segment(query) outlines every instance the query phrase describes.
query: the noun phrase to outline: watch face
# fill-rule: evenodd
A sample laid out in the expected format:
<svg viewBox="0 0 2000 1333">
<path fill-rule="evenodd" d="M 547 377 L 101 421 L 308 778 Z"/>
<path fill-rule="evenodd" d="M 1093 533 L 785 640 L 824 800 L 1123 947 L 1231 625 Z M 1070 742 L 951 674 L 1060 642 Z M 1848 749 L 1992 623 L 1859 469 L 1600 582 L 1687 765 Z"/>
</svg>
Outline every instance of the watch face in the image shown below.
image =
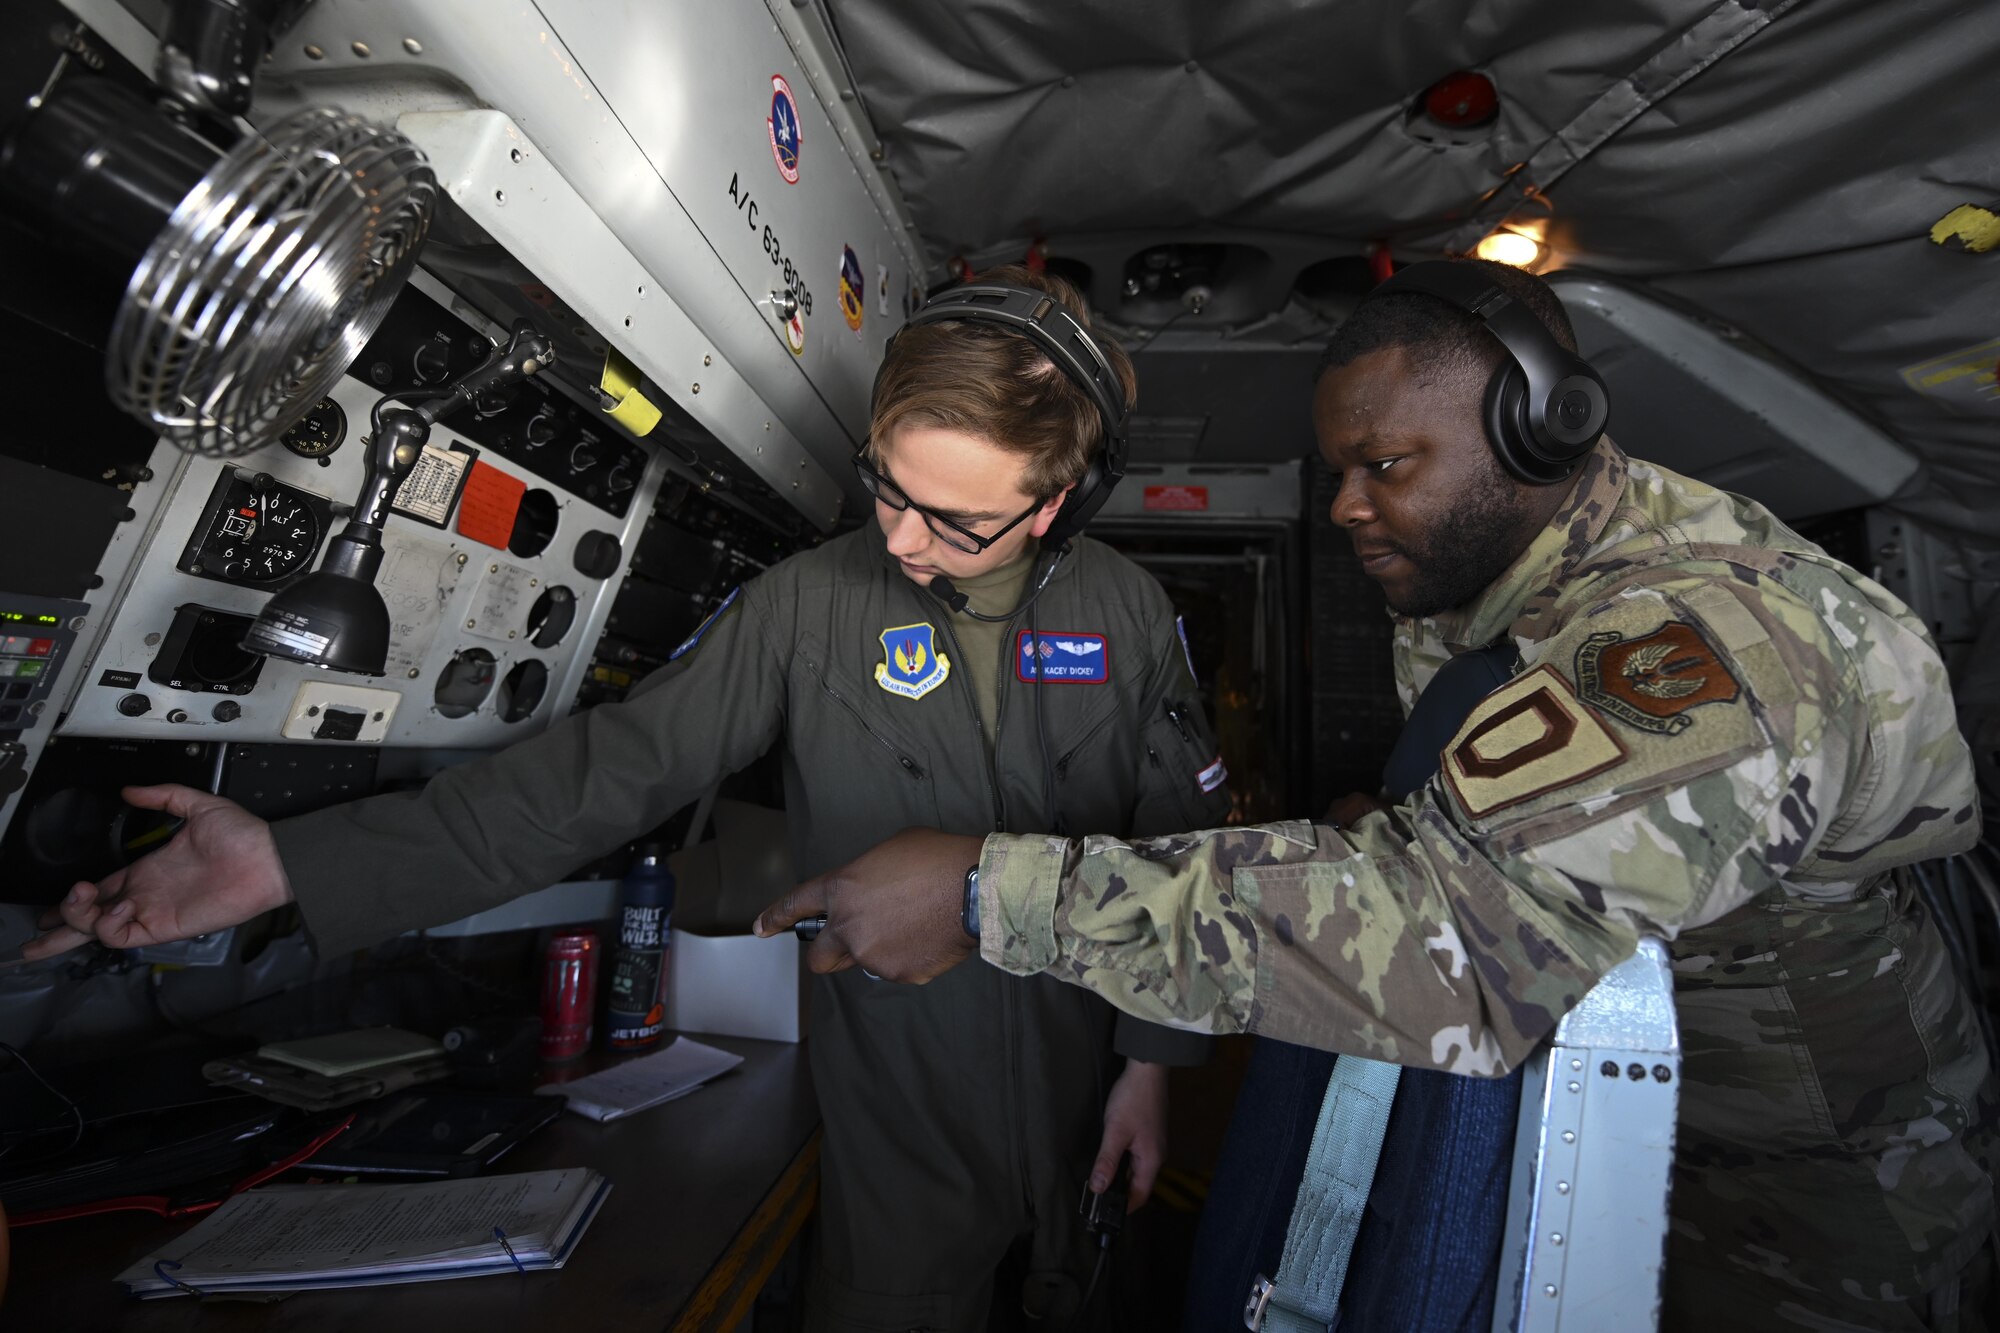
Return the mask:
<svg viewBox="0 0 2000 1333">
<path fill-rule="evenodd" d="M 263 477 L 247 478 L 227 470 L 218 481 L 200 526 L 192 536 L 181 568 L 190 574 L 248 586 L 276 587 L 308 572 L 325 536 L 331 509 L 326 499 Z"/>
</svg>

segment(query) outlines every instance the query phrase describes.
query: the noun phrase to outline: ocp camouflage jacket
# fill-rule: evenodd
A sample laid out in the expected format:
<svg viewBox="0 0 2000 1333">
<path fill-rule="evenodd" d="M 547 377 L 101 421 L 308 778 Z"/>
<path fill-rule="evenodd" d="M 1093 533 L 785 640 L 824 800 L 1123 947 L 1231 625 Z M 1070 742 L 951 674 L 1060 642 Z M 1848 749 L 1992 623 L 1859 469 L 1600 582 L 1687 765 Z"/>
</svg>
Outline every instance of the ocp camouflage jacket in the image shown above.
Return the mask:
<svg viewBox="0 0 2000 1333">
<path fill-rule="evenodd" d="M 1522 671 L 1478 706 L 1443 751 L 1438 777 L 1399 808 L 1344 829 L 1296 822 L 1147 840 L 990 838 L 982 870 L 985 957 L 1014 972 L 1046 971 L 1097 991 L 1131 1013 L 1474 1075 L 1509 1070 L 1645 932 L 1671 939 L 1685 1062 L 1667 1282 L 1669 1323 L 1718 1315 L 1729 1328 L 1832 1317 L 1888 1328 L 1965 1266 L 1991 1230 L 1993 1081 L 1970 1001 L 1903 867 L 1968 848 L 1980 830 L 1973 778 L 1942 662 L 1921 624 L 1883 588 L 1799 538 L 1761 506 L 1627 457 L 1607 440 L 1590 457 L 1562 510 L 1508 571 L 1467 608 L 1399 626 L 1395 659 L 1406 707 L 1452 654 L 1510 636 Z"/>
</svg>

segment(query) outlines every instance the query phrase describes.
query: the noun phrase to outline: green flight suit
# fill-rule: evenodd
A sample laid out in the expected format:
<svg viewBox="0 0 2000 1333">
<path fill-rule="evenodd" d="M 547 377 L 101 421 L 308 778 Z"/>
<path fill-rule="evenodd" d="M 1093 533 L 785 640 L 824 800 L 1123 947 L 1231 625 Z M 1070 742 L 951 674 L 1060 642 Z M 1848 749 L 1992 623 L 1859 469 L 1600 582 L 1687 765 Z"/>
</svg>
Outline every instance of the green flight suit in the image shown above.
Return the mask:
<svg viewBox="0 0 2000 1333">
<path fill-rule="evenodd" d="M 1070 826 L 1151 834 L 1221 820 L 1228 807 L 1172 608 L 1156 581 L 1106 546 L 1081 540 L 1018 628 L 1041 626 L 1047 684 L 1024 683 L 1034 657 L 1005 635 L 990 749 L 945 606 L 900 573 L 873 524 L 783 562 L 749 584 L 625 702 L 585 711 L 494 756 L 443 771 L 419 793 L 384 795 L 275 824 L 276 843 L 307 921 L 324 953 L 346 952 L 399 931 L 451 920 L 545 885 L 651 827 L 781 741 L 792 856 L 801 876 L 835 867 L 907 825 L 964 833 L 1053 829 L 1034 697 L 1039 689 L 1056 798 Z M 824 1121 L 821 1264 L 813 1305 L 817 1326 L 842 1329 L 983 1328 L 996 1264 L 1016 1238 L 1032 1234 L 1036 1270 L 1086 1275 L 1092 1258 L 1075 1207 L 1101 1135 L 1104 1099 L 1122 1056 L 1172 1064 L 1200 1060 L 1202 1039 L 1120 1016 L 1099 1001 L 1044 978 L 1023 984 L 990 969 L 967 969 L 924 989 L 874 982 L 857 971 L 813 981 L 809 1054 Z"/>
<path fill-rule="evenodd" d="M 1685 1060 L 1665 1284 L 1665 1323 L 1674 1328 L 1968 1328 L 1994 1222 L 1994 1079 L 1967 994 L 1903 867 L 1970 847 L 1980 828 L 1973 776 L 1943 664 L 1919 620 L 1879 586 L 1796 536 L 1761 506 L 1627 457 L 1607 440 L 1588 460 L 1563 508 L 1512 568 L 1464 609 L 1399 625 L 1395 659 L 1407 704 L 1451 655 L 1507 637 L 1520 649 L 1523 671 L 1478 706 L 1442 753 L 1439 776 L 1400 807 L 1338 830 L 1305 822 L 1174 836 L 1128 846 L 1114 839 L 989 838 L 982 869 L 983 953 L 1003 969 L 1075 980 L 1135 1014 L 1473 1075 L 1499 1075 L 1520 1061 L 1644 932 L 1670 939 Z"/>
</svg>

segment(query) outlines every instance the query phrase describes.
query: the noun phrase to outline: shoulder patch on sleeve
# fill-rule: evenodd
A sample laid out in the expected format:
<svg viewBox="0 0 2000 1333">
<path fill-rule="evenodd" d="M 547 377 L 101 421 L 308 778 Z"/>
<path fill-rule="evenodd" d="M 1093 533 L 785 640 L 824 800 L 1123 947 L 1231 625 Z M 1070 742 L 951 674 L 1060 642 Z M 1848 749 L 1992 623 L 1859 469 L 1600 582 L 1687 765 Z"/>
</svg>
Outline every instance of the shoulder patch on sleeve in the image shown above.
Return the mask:
<svg viewBox="0 0 2000 1333">
<path fill-rule="evenodd" d="M 1577 650 L 1574 667 L 1578 693 L 1584 702 L 1639 730 L 1662 735 L 1680 732 L 1695 722 L 1688 711 L 1703 704 L 1733 702 L 1741 696 L 1741 685 L 1699 629 L 1688 623 L 1672 619 L 1644 637 L 1626 639 L 1614 631 L 1592 634 Z"/>
<path fill-rule="evenodd" d="M 1543 664 L 1517 677 L 1478 704 L 1442 755 L 1441 774 L 1468 817 L 1476 819 L 1600 773 L 1625 761 L 1627 749 L 1582 702 L 1560 674 Z"/>
<path fill-rule="evenodd" d="M 710 614 L 669 656 L 668 661 L 676 660 L 696 647 L 707 632 L 735 602 L 742 591 L 742 586 L 738 584 Z"/>
<path fill-rule="evenodd" d="M 1183 651 L 1191 680 L 1199 681 L 1185 625 L 1185 615 L 1177 615 L 1175 621 L 1176 633 Z"/>
</svg>

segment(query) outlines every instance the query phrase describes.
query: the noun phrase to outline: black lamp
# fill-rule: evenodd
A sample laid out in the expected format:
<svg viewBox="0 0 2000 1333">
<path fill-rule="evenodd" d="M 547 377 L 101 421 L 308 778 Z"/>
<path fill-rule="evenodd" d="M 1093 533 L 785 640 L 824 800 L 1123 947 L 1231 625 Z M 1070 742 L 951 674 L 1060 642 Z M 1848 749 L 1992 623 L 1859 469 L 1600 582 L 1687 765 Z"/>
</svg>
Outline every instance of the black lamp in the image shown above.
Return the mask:
<svg viewBox="0 0 2000 1333">
<path fill-rule="evenodd" d="M 386 396 L 375 404 L 361 492 L 353 517 L 331 542 L 319 569 L 271 597 L 241 643 L 245 651 L 334 670 L 377 676 L 385 672 L 390 626 L 386 604 L 372 583 L 383 558 L 382 529 L 397 488 L 419 458 L 433 423 L 481 394 L 535 374 L 554 359 L 553 341 L 524 322 L 516 323 L 509 345 L 488 361 L 413 405 Z"/>
</svg>

